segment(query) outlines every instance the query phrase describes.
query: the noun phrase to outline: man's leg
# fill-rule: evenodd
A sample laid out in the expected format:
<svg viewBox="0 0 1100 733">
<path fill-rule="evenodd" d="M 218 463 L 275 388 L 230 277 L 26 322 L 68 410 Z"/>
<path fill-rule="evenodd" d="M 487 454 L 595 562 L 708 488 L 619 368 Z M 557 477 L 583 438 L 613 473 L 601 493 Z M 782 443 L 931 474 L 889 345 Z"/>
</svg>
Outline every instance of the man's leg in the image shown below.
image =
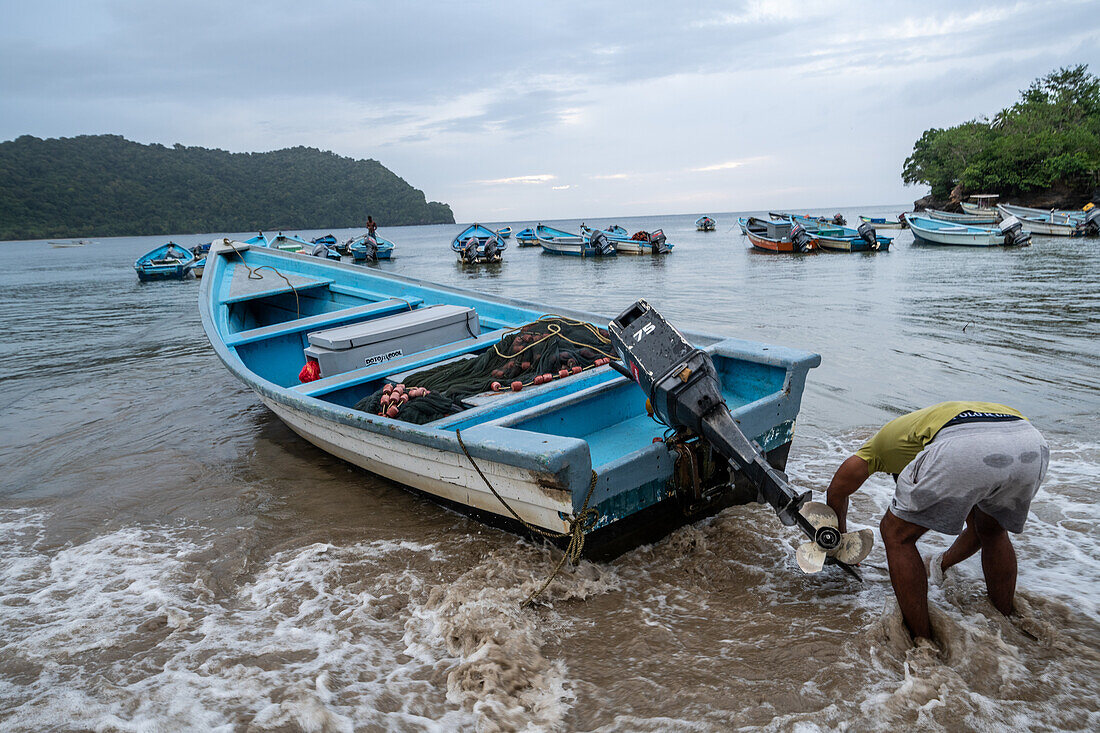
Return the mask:
<svg viewBox="0 0 1100 733">
<path fill-rule="evenodd" d="M 888 510 L 879 525 L 886 552 L 892 585 L 905 623 L 914 638 L 932 638 L 927 602 L 928 581 L 923 561 L 915 543 L 928 529 L 899 518 Z"/>
<path fill-rule="evenodd" d="M 942 555 L 941 568 L 944 571 L 974 555 L 982 546 L 975 529 L 975 513 L 978 509 L 974 508 L 967 517 L 965 529 Z"/>
<path fill-rule="evenodd" d="M 988 594 L 994 606 L 1003 614 L 1007 616 L 1013 612 L 1013 602 L 1017 576 L 1017 557 L 1007 532 L 994 518 L 976 507 L 973 511 L 975 532 L 981 544 L 981 558 Z"/>
</svg>

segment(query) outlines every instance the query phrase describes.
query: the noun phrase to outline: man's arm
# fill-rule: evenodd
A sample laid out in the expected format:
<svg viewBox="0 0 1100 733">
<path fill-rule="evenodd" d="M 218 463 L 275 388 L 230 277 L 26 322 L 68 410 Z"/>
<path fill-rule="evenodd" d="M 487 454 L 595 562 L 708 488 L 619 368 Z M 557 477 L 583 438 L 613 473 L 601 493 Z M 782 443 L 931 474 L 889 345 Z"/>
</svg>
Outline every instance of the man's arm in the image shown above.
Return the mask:
<svg viewBox="0 0 1100 733">
<path fill-rule="evenodd" d="M 860 488 L 870 475 L 867 461 L 856 455 L 852 455 L 842 463 L 834 475 L 828 488 L 826 502 L 836 513 L 839 522 L 838 527 L 841 532 L 847 532 L 846 519 L 850 495 Z"/>
</svg>

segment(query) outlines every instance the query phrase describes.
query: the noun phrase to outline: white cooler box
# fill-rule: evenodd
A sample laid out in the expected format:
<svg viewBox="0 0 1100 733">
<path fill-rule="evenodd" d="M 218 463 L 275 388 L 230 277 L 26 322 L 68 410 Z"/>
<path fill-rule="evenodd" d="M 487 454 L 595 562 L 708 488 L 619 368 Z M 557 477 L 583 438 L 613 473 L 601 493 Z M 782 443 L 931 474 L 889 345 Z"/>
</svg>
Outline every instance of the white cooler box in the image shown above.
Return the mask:
<svg viewBox="0 0 1100 733">
<path fill-rule="evenodd" d="M 476 311 L 472 308 L 453 305 L 439 305 L 420 308 L 360 323 L 328 329 L 308 334 L 309 346 L 304 349 L 305 356 L 318 362 L 322 378 L 369 366 L 373 366 L 417 352 L 479 336 L 480 326 Z"/>
</svg>

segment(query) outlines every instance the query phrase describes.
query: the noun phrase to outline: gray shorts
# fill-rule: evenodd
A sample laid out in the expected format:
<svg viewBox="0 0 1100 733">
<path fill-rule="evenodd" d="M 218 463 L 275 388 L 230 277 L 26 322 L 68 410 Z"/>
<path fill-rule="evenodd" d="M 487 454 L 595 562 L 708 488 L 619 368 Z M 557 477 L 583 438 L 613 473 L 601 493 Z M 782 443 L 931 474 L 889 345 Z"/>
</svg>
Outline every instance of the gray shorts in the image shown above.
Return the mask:
<svg viewBox="0 0 1100 733">
<path fill-rule="evenodd" d="M 1003 422 L 974 422 L 945 427 L 936 436 L 898 476 L 896 492 L 890 508 L 891 513 L 904 520 L 942 533 L 956 535 L 962 531 L 966 517 L 975 506 L 998 521 L 1006 530 L 1016 533 L 1022 532 L 1031 502 L 1046 474 L 1049 461 L 1049 448 L 1040 433 L 1026 420 Z"/>
</svg>

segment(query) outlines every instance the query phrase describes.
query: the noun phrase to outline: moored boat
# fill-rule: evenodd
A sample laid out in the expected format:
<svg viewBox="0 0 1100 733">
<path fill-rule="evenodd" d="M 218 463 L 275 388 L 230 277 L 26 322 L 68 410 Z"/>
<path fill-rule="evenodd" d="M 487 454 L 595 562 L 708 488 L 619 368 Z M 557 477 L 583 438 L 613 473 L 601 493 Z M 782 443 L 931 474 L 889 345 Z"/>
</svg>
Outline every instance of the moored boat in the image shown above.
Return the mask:
<svg viewBox="0 0 1100 733">
<path fill-rule="evenodd" d="M 496 231 L 497 236 L 502 239 L 508 239 L 510 236 L 511 238 L 512 230 L 510 226 L 506 226 Z"/>
<path fill-rule="evenodd" d="M 998 204 L 997 209 L 1004 218 L 1015 216 L 1020 219 L 1024 227 L 1034 234 L 1050 236 L 1063 236 L 1070 237 L 1084 235 L 1084 211 L 1079 217 L 1062 214 L 1052 211 L 1044 212 L 1026 207 L 1021 207 L 1003 204 Z"/>
<path fill-rule="evenodd" d="M 767 220 L 755 217 L 749 217 L 743 220 L 742 227 L 754 248 L 763 251 L 775 253 L 801 253 L 813 251 L 816 247 L 811 235 L 802 225 L 788 218 Z"/>
<path fill-rule="evenodd" d="M 975 226 L 995 225 L 1000 219 L 998 211 L 994 209 L 990 212 L 977 214 L 948 212 L 947 211 L 932 209 L 927 209 L 920 213 L 923 217 L 954 223 Z"/>
<path fill-rule="evenodd" d="M 701 216 L 696 222 L 697 231 L 714 231 L 716 228 L 716 221 L 712 218 L 708 216 Z"/>
<path fill-rule="evenodd" d="M 295 235 L 288 235 L 281 232 L 268 240 L 268 246 L 282 251 L 299 252 L 312 249 L 311 243 Z"/>
<path fill-rule="evenodd" d="M 192 267 L 191 271 L 196 278 L 201 278 L 204 273 L 206 261 L 206 257 L 205 256 L 200 259 L 198 259 Z"/>
<path fill-rule="evenodd" d="M 972 215 L 987 216 L 997 214 L 995 207 L 996 200 L 1000 196 L 995 194 L 979 194 L 970 196 L 968 201 L 961 201 L 960 205 L 964 213 Z"/>
<path fill-rule="evenodd" d="M 614 244 L 606 233 L 599 232 L 603 237 L 587 237 L 561 230 L 540 223 L 535 228 L 535 235 L 544 252 L 559 255 L 587 257 L 612 256 L 617 253 Z"/>
<path fill-rule="evenodd" d="M 619 551 L 724 505 L 756 499 L 743 476 L 700 441 L 664 440 L 667 429 L 650 418 L 637 386 L 604 363 L 616 355 L 603 328 L 608 318 L 557 307 L 502 298 L 292 253 L 224 241 L 212 247 L 198 302 L 201 320 L 212 347 L 227 369 L 298 435 L 334 456 L 482 517 L 518 528 L 512 517 L 549 532 L 583 532 L 588 554 Z M 774 468 L 784 468 L 808 370 L 821 362 L 817 355 L 775 346 L 688 332 L 686 336 L 714 359 L 722 395 L 743 433 L 758 444 Z M 545 359 L 565 363 L 576 356 L 577 363 L 554 376 L 539 374 Z M 494 389 L 489 369 L 510 372 L 511 390 Z M 473 392 L 452 376 L 472 373 Z"/>
<path fill-rule="evenodd" d="M 182 279 L 189 275 L 191 269 L 196 262 L 195 256 L 190 250 L 173 242 L 169 242 L 146 253 L 135 261 L 134 267 L 139 279 L 144 282 L 158 280 Z"/>
<path fill-rule="evenodd" d="M 916 243 L 940 245 L 969 246 L 1025 246 L 1030 244 L 1030 233 L 1022 228 L 1021 222 L 1014 217 L 1004 221 L 997 227 L 982 227 L 959 224 L 910 214 L 907 218 Z"/>
<path fill-rule="evenodd" d="M 51 247 L 58 248 L 64 248 L 81 247 L 88 244 L 88 240 L 79 239 L 81 240 L 52 241 L 48 241 L 48 243 Z"/>
<path fill-rule="evenodd" d="M 515 237 L 518 247 L 538 247 L 538 241 L 533 228 L 528 227 L 518 232 Z"/>
<path fill-rule="evenodd" d="M 869 223 L 877 229 L 906 229 L 908 226 L 905 220 L 905 214 L 899 214 L 896 218 L 890 219 L 883 217 L 876 217 L 858 216 L 861 222 Z"/>
<path fill-rule="evenodd" d="M 392 258 L 396 244 L 376 233 L 373 238 L 368 234 L 364 234 L 349 241 L 347 245 L 347 249 L 354 262 L 370 262 Z"/>
<path fill-rule="evenodd" d="M 810 232 L 811 238 L 818 249 L 836 252 L 888 251 L 893 238 L 878 235 L 874 226 L 868 222 L 861 222 L 858 228 L 853 228 L 841 226 L 820 226 L 814 231 Z"/>
<path fill-rule="evenodd" d="M 457 254 L 460 261 L 465 264 L 475 264 L 498 263 L 502 261 L 503 253 L 508 245 L 495 232 L 480 224 L 474 223 L 455 236 L 451 243 L 451 250 Z"/>
<path fill-rule="evenodd" d="M 642 230 L 630 235 L 626 230 L 619 226 L 607 229 L 595 230 L 581 224 L 582 237 L 591 245 L 597 232 L 602 232 L 613 245 L 617 254 L 671 254 L 674 245 L 668 242 L 662 230 L 658 229 L 651 232 Z"/>
</svg>

